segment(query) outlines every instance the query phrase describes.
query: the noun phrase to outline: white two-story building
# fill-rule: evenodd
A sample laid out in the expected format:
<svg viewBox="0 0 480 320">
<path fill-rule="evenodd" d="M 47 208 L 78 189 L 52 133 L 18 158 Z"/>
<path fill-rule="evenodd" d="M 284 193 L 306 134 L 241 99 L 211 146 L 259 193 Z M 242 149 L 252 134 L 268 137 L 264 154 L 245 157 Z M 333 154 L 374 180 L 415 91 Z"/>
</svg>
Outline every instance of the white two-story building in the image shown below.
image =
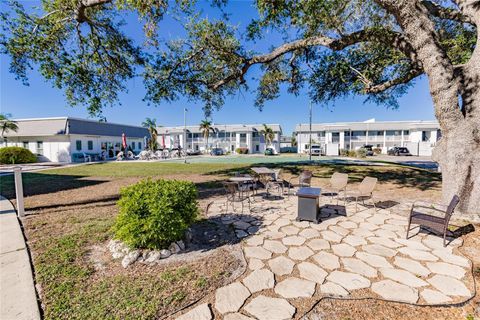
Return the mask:
<svg viewBox="0 0 480 320">
<path fill-rule="evenodd" d="M 145 148 L 145 139 L 150 136 L 148 130 L 143 127 L 90 120 L 67 117 L 57 117 L 53 118 L 45 118 L 23 119 L 14 120 L 19 128 L 16 132 L 11 130 L 5 133 L 0 146 L 14 146 L 23 147 L 38 155 L 39 161 L 66 162 L 73 162 L 85 155 L 91 155 L 91 156 L 104 154 L 106 158 L 113 158 L 122 149 L 122 134 L 126 135 L 127 144 L 132 151 L 137 153 Z"/>
<path fill-rule="evenodd" d="M 441 136 L 438 121 L 375 121 L 375 119 L 371 119 L 364 122 L 320 123 L 312 124 L 312 145 L 316 144 L 321 146 L 327 155 L 338 155 L 341 149 L 351 150 L 355 150 L 365 145 L 371 145 L 375 148 L 380 148 L 385 155 L 389 149 L 395 146 L 403 146 L 408 148 L 413 155 L 430 156 L 434 147 Z M 310 128 L 309 124 L 300 124 L 295 127 L 299 153 L 304 153 L 309 151 Z"/>
<path fill-rule="evenodd" d="M 158 145 L 162 148 L 176 148 L 180 147 L 196 151 L 204 151 L 213 148 L 222 148 L 224 151 L 233 152 L 238 148 L 247 148 L 249 153 L 263 153 L 267 147 L 274 148 L 278 153 L 280 149 L 280 138 L 282 131 L 280 124 L 266 124 L 274 131 L 274 139 L 268 146 L 261 132 L 263 128 L 263 124 L 232 124 L 228 125 L 220 124 L 213 124 L 208 140 L 208 145 L 199 126 L 187 126 L 185 129 L 183 126 L 173 127 L 158 127 Z M 186 142 L 184 137 L 186 131 Z"/>
</svg>

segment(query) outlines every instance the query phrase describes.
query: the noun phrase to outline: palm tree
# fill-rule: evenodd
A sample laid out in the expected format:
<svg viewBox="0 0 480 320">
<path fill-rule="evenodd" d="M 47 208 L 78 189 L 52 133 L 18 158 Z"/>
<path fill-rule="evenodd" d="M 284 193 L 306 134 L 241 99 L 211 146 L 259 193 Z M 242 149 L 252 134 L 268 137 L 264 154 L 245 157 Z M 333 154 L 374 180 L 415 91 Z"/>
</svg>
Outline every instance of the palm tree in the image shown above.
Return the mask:
<svg viewBox="0 0 480 320">
<path fill-rule="evenodd" d="M 18 126 L 16 122 L 12 120 L 10 120 L 11 115 L 9 114 L 0 113 L 0 121 L 1 133 L 1 137 L 5 139 L 6 142 L 6 138 L 4 138 L 4 134 L 9 132 L 10 130 L 16 132 L 19 130 Z"/>
<path fill-rule="evenodd" d="M 215 132 L 214 127 L 213 129 L 211 121 L 204 119 L 206 120 L 201 121 L 199 129 L 201 130 L 203 135 L 204 139 L 206 139 L 205 150 L 207 150 L 208 146 L 208 140 L 210 132 L 210 131 Z"/>
<path fill-rule="evenodd" d="M 263 128 L 260 132 L 264 138 L 266 143 L 267 147 L 270 146 L 275 136 L 275 134 L 272 128 L 267 126 L 266 124 L 263 124 Z"/>
<path fill-rule="evenodd" d="M 150 134 L 149 145 L 149 149 L 153 151 L 155 151 L 157 147 L 157 140 L 158 134 L 156 122 L 156 119 L 152 119 L 147 117 L 143 123 L 142 121 L 142 127 L 147 128 Z"/>
</svg>

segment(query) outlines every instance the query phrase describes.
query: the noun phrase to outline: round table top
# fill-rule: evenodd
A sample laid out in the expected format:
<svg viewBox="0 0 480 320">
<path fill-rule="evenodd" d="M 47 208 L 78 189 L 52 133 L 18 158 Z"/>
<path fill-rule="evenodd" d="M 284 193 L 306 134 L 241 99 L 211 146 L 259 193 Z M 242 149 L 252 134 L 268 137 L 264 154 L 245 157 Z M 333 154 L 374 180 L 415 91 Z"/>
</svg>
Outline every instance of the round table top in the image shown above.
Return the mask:
<svg viewBox="0 0 480 320">
<path fill-rule="evenodd" d="M 248 182 L 253 181 L 253 178 L 251 177 L 233 177 L 229 178 L 229 181 L 234 182 Z"/>
</svg>

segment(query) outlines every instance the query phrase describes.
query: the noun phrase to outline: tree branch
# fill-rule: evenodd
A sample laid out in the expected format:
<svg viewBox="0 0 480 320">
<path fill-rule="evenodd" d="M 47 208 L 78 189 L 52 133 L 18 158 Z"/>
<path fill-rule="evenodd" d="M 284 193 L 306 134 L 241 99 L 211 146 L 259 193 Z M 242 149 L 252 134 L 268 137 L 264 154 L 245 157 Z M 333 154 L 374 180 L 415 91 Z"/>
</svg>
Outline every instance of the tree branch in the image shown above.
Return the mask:
<svg viewBox="0 0 480 320">
<path fill-rule="evenodd" d="M 464 23 L 474 24 L 474 21 L 470 17 L 465 15 L 461 12 L 454 9 L 448 8 L 443 7 L 435 3 L 428 0 L 423 0 L 421 3 L 427 8 L 428 12 L 434 16 L 444 19 L 454 20 L 459 22 Z"/>
<path fill-rule="evenodd" d="M 402 84 L 408 83 L 410 81 L 419 76 L 423 73 L 423 70 L 417 69 L 411 69 L 410 72 L 401 77 L 396 78 L 385 82 L 383 83 L 371 86 L 372 85 L 367 85 L 365 88 L 365 93 L 379 93 L 397 85 Z"/>
<path fill-rule="evenodd" d="M 314 36 L 284 44 L 276 48 L 269 53 L 261 55 L 254 56 L 249 59 L 245 59 L 245 61 L 241 68 L 227 77 L 209 86 L 210 89 L 215 90 L 235 79 L 242 78 L 246 73 L 250 67 L 256 64 L 266 64 L 288 53 L 299 49 L 303 49 L 316 46 L 321 46 L 329 48 L 335 51 L 339 51 L 347 47 L 361 42 L 376 41 L 381 41 L 391 45 L 405 54 L 414 63 L 419 64 L 416 58 L 416 54 L 406 39 L 402 34 L 388 30 L 382 29 L 370 29 L 363 30 L 346 35 L 338 39 L 327 37 L 322 35 Z"/>
<path fill-rule="evenodd" d="M 85 14 L 86 7 L 87 8 L 89 8 L 109 3 L 113 0 L 80 0 L 77 5 L 77 7 L 75 11 L 75 20 L 76 20 L 81 23 L 86 22 L 88 19 Z"/>
</svg>

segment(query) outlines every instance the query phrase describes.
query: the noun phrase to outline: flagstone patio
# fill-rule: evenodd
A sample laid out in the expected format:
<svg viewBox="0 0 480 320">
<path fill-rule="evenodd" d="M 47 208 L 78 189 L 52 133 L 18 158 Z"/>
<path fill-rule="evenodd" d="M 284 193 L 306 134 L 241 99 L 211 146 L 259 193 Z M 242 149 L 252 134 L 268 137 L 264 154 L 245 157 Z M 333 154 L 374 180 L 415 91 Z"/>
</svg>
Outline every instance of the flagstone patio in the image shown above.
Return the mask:
<svg viewBox="0 0 480 320">
<path fill-rule="evenodd" d="M 328 197 L 321 197 L 321 224 L 296 221 L 296 196 L 275 200 L 264 199 L 257 195 L 250 211 L 225 213 L 224 198 L 217 198 L 210 207 L 208 216 L 220 218 L 223 224 L 232 225 L 239 238 L 244 238 L 241 243 L 248 266 L 246 272 L 234 282 L 217 290 L 207 303 L 211 305 L 211 312 L 205 312 L 209 305 L 203 302 L 183 315 L 183 319 L 212 319 L 213 314 L 225 319 L 292 319 L 301 310 L 307 310 L 323 297 L 351 298 L 370 297 L 419 305 L 453 304 L 467 301 L 474 293 L 470 261 L 461 255 L 457 248 L 462 244 L 461 239 L 455 239 L 444 249 L 441 237 L 423 233 L 411 232 L 411 239 L 405 239 L 409 204 L 397 204 L 387 209 L 374 209 L 359 205 L 357 213 L 354 205 L 340 206 L 328 205 Z"/>
</svg>

